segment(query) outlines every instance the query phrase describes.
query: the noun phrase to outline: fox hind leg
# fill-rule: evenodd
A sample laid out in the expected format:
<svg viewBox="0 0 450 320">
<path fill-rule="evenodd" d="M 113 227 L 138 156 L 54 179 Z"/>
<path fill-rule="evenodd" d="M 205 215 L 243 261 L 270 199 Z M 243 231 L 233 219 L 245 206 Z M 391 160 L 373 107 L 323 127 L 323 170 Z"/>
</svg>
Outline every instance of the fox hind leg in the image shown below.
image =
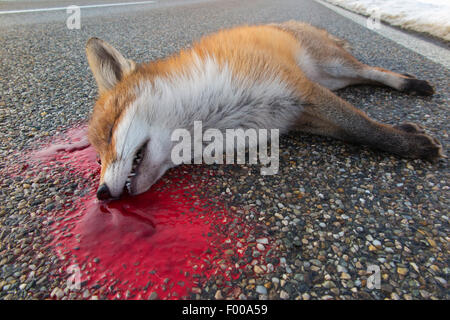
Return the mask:
<svg viewBox="0 0 450 320">
<path fill-rule="evenodd" d="M 396 126 L 380 123 L 370 118 L 363 112 L 337 96 L 329 90 L 312 82 L 310 88 L 304 92 L 304 86 L 298 86 L 299 93 L 304 105 L 304 111 L 298 120 L 298 130 L 315 134 L 334 137 L 342 140 L 359 144 L 364 144 L 374 148 L 396 154 L 403 157 L 433 160 L 444 156 L 441 143 L 433 137 L 425 133 L 422 127 L 413 123 L 404 123 Z"/>
<path fill-rule="evenodd" d="M 431 95 L 435 92 L 433 88 L 427 81 L 418 79 L 408 74 L 401 74 L 377 67 L 371 67 L 360 62 L 346 52 L 339 52 L 339 54 L 334 54 L 322 61 L 314 61 L 314 57 L 309 54 L 304 54 L 304 58 L 299 58 L 300 66 L 307 76 L 312 80 L 331 90 L 337 90 L 351 85 L 362 84 L 371 84 L 387 86 L 403 92 L 419 95 Z M 344 51 L 340 47 L 337 51 Z"/>
<path fill-rule="evenodd" d="M 412 94 L 429 96 L 433 94 L 434 90 L 432 86 L 425 80 L 421 80 L 407 74 L 401 74 L 390 71 L 382 68 L 363 65 L 363 67 L 361 70 L 361 78 L 377 84 L 388 86 L 400 91 Z"/>
<path fill-rule="evenodd" d="M 331 90 L 337 90 L 351 85 L 362 84 L 372 84 L 388 86 L 400 91 L 421 95 L 431 95 L 435 92 L 433 88 L 426 80 L 421 80 L 407 74 L 401 74 L 377 67 L 371 67 L 357 60 L 349 51 L 350 46 L 346 41 L 338 38 L 330 34 L 325 30 L 320 29 L 307 24 L 294 21 L 289 21 L 275 26 L 292 34 L 300 43 L 301 49 L 297 58 L 298 65 L 309 79 Z"/>
</svg>

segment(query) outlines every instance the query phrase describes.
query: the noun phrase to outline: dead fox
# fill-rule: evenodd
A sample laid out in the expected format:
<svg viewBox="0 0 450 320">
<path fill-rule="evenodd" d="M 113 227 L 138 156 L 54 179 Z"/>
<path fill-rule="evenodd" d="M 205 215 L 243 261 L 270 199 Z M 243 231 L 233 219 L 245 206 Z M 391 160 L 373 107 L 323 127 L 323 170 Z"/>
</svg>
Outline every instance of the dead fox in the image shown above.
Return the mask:
<svg viewBox="0 0 450 320">
<path fill-rule="evenodd" d="M 171 133 L 178 128 L 192 129 L 194 121 L 202 121 L 203 129 L 216 128 L 223 130 L 230 128 L 277 128 L 281 134 L 293 130 L 332 137 L 354 143 L 363 144 L 405 157 L 433 160 L 443 156 L 442 147 L 438 140 L 426 134 L 421 126 L 411 123 L 405 123 L 394 126 L 380 123 L 370 118 L 366 114 L 337 96 L 331 91 L 357 84 L 372 84 L 388 86 L 400 91 L 430 96 L 434 91 L 428 82 L 408 75 L 366 65 L 355 59 L 348 51 L 347 43 L 309 24 L 293 21 L 283 23 L 255 26 L 243 26 L 221 31 L 203 38 L 191 47 L 165 59 L 139 64 L 125 58 L 109 44 L 97 38 L 90 38 L 86 47 L 88 61 L 99 88 L 99 96 L 90 119 L 88 138 L 101 157 L 101 174 L 97 197 L 101 200 L 120 197 L 127 184 L 130 194 L 139 194 L 149 189 L 173 164 L 170 154 L 174 143 L 171 139 Z"/>
</svg>

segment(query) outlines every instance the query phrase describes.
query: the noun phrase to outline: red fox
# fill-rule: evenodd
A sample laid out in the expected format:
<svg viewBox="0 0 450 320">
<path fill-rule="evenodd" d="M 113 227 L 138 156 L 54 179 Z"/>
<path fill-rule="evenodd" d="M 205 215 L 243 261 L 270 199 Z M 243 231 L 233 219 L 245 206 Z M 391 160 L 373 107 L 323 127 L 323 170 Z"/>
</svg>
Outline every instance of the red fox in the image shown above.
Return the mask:
<svg viewBox="0 0 450 320">
<path fill-rule="evenodd" d="M 97 197 L 102 200 L 120 197 L 127 185 L 130 195 L 146 192 L 174 164 L 171 158 L 171 150 L 174 145 L 170 135 L 177 127 L 192 130 L 194 121 L 202 121 L 203 128 L 217 128 L 221 130 L 232 128 L 279 129 L 280 134 L 293 130 L 332 137 L 354 143 L 363 144 L 405 157 L 433 160 L 443 156 L 442 147 L 439 141 L 425 133 L 421 126 L 411 123 L 405 123 L 395 126 L 379 123 L 330 91 L 357 84 L 372 84 L 388 86 L 400 91 L 430 96 L 434 91 L 428 82 L 406 74 L 401 74 L 361 63 L 349 53 L 347 43 L 322 30 L 305 23 L 289 21 L 284 23 L 255 26 L 244 26 L 220 31 L 201 39 L 191 47 L 165 59 L 139 64 L 125 58 L 112 46 L 96 37 L 88 40 L 86 48 L 88 61 L 99 89 L 99 97 L 94 107 L 89 124 L 88 137 L 101 158 L 101 173 Z"/>
</svg>

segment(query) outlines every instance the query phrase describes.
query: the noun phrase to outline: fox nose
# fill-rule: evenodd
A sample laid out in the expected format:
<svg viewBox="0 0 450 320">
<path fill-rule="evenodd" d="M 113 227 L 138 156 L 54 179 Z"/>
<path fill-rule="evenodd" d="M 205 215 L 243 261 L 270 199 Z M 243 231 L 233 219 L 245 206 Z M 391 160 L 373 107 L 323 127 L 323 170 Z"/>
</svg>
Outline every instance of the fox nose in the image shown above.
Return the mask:
<svg viewBox="0 0 450 320">
<path fill-rule="evenodd" d="M 100 185 L 97 191 L 97 198 L 100 200 L 106 200 L 110 198 L 111 198 L 111 194 L 109 189 L 106 184 L 101 184 L 103 185 Z"/>
</svg>

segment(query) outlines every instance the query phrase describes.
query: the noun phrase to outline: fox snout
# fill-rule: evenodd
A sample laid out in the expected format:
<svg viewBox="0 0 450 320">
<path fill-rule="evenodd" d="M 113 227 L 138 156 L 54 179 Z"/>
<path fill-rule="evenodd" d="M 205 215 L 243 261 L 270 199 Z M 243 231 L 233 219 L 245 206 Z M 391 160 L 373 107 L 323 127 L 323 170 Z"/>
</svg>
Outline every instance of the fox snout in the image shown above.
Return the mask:
<svg viewBox="0 0 450 320">
<path fill-rule="evenodd" d="M 101 184 L 97 190 L 97 192 L 96 194 L 98 199 L 101 200 L 107 200 L 112 198 L 110 191 L 108 187 L 104 182 L 103 184 Z"/>
</svg>

